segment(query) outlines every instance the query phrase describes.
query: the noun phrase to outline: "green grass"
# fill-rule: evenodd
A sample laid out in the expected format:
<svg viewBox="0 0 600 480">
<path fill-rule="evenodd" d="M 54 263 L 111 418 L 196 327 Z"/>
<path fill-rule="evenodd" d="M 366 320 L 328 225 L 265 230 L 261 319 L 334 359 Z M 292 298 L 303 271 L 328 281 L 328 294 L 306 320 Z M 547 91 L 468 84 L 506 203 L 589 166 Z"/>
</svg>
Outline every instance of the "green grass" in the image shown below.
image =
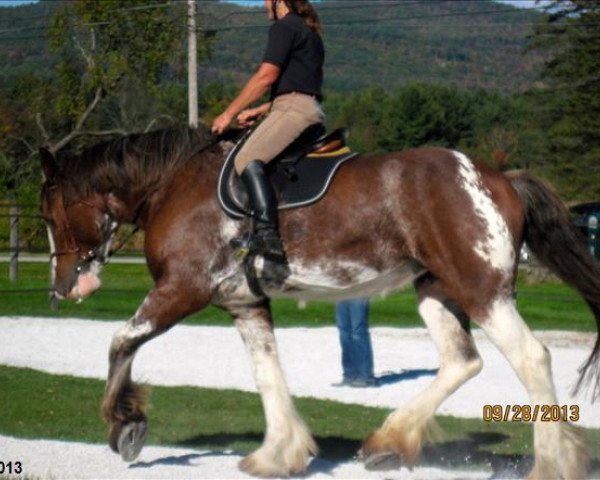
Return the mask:
<svg viewBox="0 0 600 480">
<path fill-rule="evenodd" d="M 99 404 L 103 393 L 104 383 L 96 380 L 46 374 L 34 370 L 0 366 L 0 403 L 2 410 L 0 417 L 0 433 L 23 438 L 41 438 L 104 443 L 106 428 L 99 416 Z M 261 403 L 257 394 L 236 391 L 185 387 L 153 387 L 151 396 L 149 444 L 188 446 L 216 451 L 231 450 L 245 454 L 256 448 L 262 440 L 264 425 Z M 438 416 L 435 433 L 425 447 L 421 464 L 466 467 L 467 465 L 481 467 L 492 465 L 497 468 L 518 464 L 526 470 L 532 451 L 532 430 L 530 425 L 515 423 L 488 423 L 478 420 Z M 359 448 L 361 440 L 371 431 L 378 427 L 388 414 L 389 410 L 314 399 L 296 398 L 296 406 L 315 436 L 323 458 L 351 458 Z M 593 449 L 595 469 L 600 467 L 600 430 L 586 429 L 586 434 Z M 469 461 L 465 460 L 465 453 L 469 453 Z"/>
<path fill-rule="evenodd" d="M 108 264 L 102 274 L 103 286 L 95 295 L 81 303 L 61 302 L 59 312 L 49 310 L 48 295 L 48 266 L 43 264 L 25 263 L 20 264 L 20 280 L 12 284 L 8 279 L 8 263 L 0 263 L 0 315 L 23 315 L 123 320 L 129 318 L 143 301 L 152 284 L 145 265 Z M 530 285 L 520 278 L 518 285 L 518 303 L 520 311 L 529 325 L 535 329 L 561 329 L 587 331 L 597 331 L 593 316 L 577 292 L 561 283 L 549 283 Z M 384 299 L 373 298 L 370 317 L 372 325 L 405 327 L 422 326 L 416 307 L 416 297 L 411 287 L 402 292 L 393 294 Z M 293 326 L 316 326 L 333 325 L 333 304 L 325 302 L 309 302 L 305 309 L 299 309 L 296 301 L 288 300 L 275 300 L 272 304 L 276 325 L 280 327 Z M 197 324 L 230 325 L 231 321 L 228 315 L 216 308 L 210 307 L 188 319 L 187 323 Z"/>
</svg>

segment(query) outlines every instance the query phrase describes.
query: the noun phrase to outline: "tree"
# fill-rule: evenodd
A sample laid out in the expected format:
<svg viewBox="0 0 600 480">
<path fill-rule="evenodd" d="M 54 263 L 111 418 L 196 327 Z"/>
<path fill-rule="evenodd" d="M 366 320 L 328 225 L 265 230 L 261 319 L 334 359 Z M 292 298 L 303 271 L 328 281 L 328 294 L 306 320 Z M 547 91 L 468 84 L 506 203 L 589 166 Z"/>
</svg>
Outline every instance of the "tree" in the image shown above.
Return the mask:
<svg viewBox="0 0 600 480">
<path fill-rule="evenodd" d="M 164 98 L 172 99 L 172 89 L 163 87 L 169 83 L 183 83 L 185 69 L 181 68 L 185 51 L 185 4 L 163 0 L 142 4 L 137 0 L 68 0 L 60 3 L 53 16 L 48 31 L 49 48 L 55 59 L 53 71 L 49 78 L 45 72 L 19 79 L 9 92 L 11 99 L 25 110 L 25 125 L 9 124 L 7 120 L 0 119 L 0 135 L 9 131 L 0 141 L 6 143 L 16 139 L 17 144 L 29 146 L 32 152 L 42 145 L 55 152 L 86 136 L 98 136 L 123 134 L 141 130 L 145 124 L 157 125 L 156 119 L 165 118 Z M 203 59 L 208 53 L 209 44 L 203 40 L 199 45 L 198 56 Z M 183 119 L 185 111 L 179 112 Z"/>
<path fill-rule="evenodd" d="M 547 83 L 546 95 L 547 99 L 541 107 L 546 110 L 545 115 L 540 117 L 541 127 L 547 132 L 550 160 L 554 176 L 560 183 L 561 190 L 570 198 L 588 199 L 600 197 L 600 33 L 598 27 L 600 23 L 600 0 L 572 0 L 567 2 L 555 1 L 546 7 L 548 14 L 543 23 L 537 26 L 531 40 L 532 47 L 543 51 L 548 55 L 543 72 L 543 78 Z"/>
</svg>

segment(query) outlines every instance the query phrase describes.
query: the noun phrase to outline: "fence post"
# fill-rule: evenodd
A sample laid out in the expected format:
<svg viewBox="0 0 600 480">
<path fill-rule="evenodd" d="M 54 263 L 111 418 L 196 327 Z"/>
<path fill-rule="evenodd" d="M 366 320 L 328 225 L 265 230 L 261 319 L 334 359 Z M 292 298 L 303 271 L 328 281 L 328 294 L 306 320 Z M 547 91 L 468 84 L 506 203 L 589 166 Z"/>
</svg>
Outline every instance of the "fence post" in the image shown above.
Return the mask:
<svg viewBox="0 0 600 480">
<path fill-rule="evenodd" d="M 9 279 L 13 282 L 18 281 L 18 267 L 19 245 L 19 209 L 18 205 L 10 205 L 9 208 L 10 236 L 9 244 L 10 252 Z"/>
<path fill-rule="evenodd" d="M 596 244 L 598 232 L 598 218 L 594 215 L 590 215 L 588 219 L 588 243 L 591 254 L 597 259 Z"/>
</svg>

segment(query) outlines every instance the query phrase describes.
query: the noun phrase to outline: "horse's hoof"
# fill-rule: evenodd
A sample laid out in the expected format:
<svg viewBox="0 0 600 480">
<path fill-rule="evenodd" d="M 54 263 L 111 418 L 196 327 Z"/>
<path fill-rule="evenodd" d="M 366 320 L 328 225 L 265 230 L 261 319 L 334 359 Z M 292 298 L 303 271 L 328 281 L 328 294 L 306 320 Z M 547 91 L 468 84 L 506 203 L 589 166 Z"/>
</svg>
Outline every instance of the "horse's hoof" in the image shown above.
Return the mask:
<svg viewBox="0 0 600 480">
<path fill-rule="evenodd" d="M 373 471 L 381 471 L 398 470 L 401 466 L 400 458 L 397 454 L 390 452 L 374 452 L 362 458 L 366 470 Z"/>
<path fill-rule="evenodd" d="M 139 421 L 137 422 L 130 422 L 123 426 L 118 441 L 118 450 L 124 462 L 131 462 L 136 459 L 144 446 L 147 428 L 147 425 L 145 421 Z"/>
</svg>

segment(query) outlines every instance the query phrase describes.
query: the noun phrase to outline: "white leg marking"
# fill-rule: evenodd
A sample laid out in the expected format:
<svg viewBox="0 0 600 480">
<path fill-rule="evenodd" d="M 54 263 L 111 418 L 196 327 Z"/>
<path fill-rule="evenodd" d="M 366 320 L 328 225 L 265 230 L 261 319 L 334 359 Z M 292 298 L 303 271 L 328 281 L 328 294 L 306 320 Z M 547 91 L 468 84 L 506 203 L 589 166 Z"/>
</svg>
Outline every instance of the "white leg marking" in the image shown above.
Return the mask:
<svg viewBox="0 0 600 480">
<path fill-rule="evenodd" d="M 532 410 L 537 405 L 541 409 L 543 405 L 557 405 L 558 403 L 552 378 L 550 353 L 534 335 L 524 322 L 511 299 L 498 299 L 493 304 L 487 317 L 478 322 L 494 344 L 501 350 L 508 360 L 528 392 L 531 402 Z M 534 440 L 535 464 L 530 478 L 555 478 L 572 479 L 585 477 L 588 463 L 588 452 L 582 437 L 566 422 L 542 422 L 539 417 L 534 424 Z"/>
<path fill-rule="evenodd" d="M 510 233 L 506 224 L 493 202 L 489 191 L 484 187 L 480 177 L 471 161 L 463 154 L 459 152 L 453 152 L 458 161 L 460 182 L 465 190 L 472 200 L 473 207 L 476 214 L 486 226 L 486 235 L 483 240 L 479 240 L 475 246 L 475 252 L 483 259 L 495 268 L 505 272 L 511 272 L 515 261 L 515 254 Z"/>
<path fill-rule="evenodd" d="M 113 336 L 111 347 L 111 351 L 121 348 L 123 344 L 137 339 L 146 337 L 152 333 L 155 328 L 151 320 L 140 320 L 137 312 L 136 315 L 117 330 Z"/>
<path fill-rule="evenodd" d="M 386 422 L 390 422 L 405 429 L 407 424 L 416 427 L 424 426 L 444 400 L 468 380 L 480 372 L 483 364 L 470 335 L 464 331 L 455 317 L 440 301 L 432 298 L 425 298 L 419 305 L 419 312 L 424 321 L 440 355 L 440 367 L 435 379 L 427 388 L 412 399 L 408 404 L 392 413 Z"/>
<path fill-rule="evenodd" d="M 252 319 L 244 318 L 235 322 L 245 344 L 251 360 L 256 383 L 262 399 L 266 421 L 266 432 L 263 444 L 260 448 L 242 461 L 242 468 L 250 473 L 265 476 L 287 475 L 304 471 L 310 454 L 316 453 L 317 448 L 307 428 L 294 408 L 278 358 L 276 343 L 272 330 L 267 328 L 263 323 Z"/>
</svg>

